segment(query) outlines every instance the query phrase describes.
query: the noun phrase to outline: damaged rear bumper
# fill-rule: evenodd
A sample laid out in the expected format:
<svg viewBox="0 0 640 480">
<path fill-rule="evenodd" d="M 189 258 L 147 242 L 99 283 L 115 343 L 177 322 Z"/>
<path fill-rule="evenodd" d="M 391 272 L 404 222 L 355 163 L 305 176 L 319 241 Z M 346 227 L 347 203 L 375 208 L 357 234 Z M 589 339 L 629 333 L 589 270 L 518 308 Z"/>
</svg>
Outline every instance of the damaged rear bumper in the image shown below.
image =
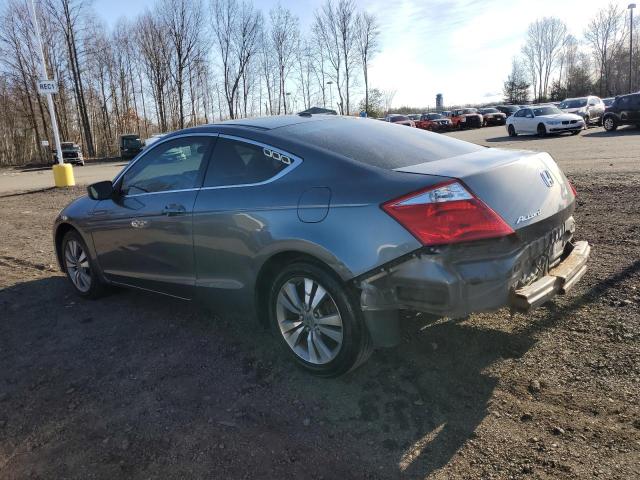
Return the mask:
<svg viewBox="0 0 640 480">
<path fill-rule="evenodd" d="M 525 311 L 539 306 L 543 304 L 559 293 L 564 294 L 574 286 L 583 276 L 586 272 L 587 268 L 587 263 L 590 253 L 591 248 L 587 241 L 579 241 L 574 244 L 572 249 L 568 255 L 564 258 L 560 264 L 550 270 L 548 274 L 527 286 L 513 291 L 510 301 L 510 305 L 517 309 Z"/>
</svg>

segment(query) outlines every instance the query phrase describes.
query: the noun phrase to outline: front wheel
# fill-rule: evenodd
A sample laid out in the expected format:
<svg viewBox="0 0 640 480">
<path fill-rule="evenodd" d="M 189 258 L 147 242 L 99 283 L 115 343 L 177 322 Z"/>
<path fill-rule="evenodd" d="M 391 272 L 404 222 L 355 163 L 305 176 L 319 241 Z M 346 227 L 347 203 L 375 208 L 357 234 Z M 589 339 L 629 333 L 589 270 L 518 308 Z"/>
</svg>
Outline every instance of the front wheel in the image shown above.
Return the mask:
<svg viewBox="0 0 640 480">
<path fill-rule="evenodd" d="M 97 298 L 104 293 L 104 286 L 97 274 L 96 269 L 91 259 L 85 243 L 80 235 L 75 231 L 69 231 L 63 238 L 61 247 L 64 269 L 68 279 L 77 294 L 83 297 L 90 298 Z"/>
<path fill-rule="evenodd" d="M 544 124 L 540 123 L 537 128 L 537 133 L 539 137 L 545 137 L 547 133 L 546 130 L 546 126 L 545 128 Z"/>
<path fill-rule="evenodd" d="M 508 133 L 510 137 L 515 137 L 517 136 L 517 132 L 516 132 L 514 127 L 513 125 L 509 125 L 508 128 Z"/>
<path fill-rule="evenodd" d="M 356 368 L 368 358 L 372 350 L 369 334 L 364 323 L 363 315 L 354 297 L 341 282 L 323 268 L 311 263 L 301 262 L 287 265 L 273 282 L 269 297 L 269 316 L 273 330 L 292 359 L 305 370 L 315 375 L 325 377 L 337 376 Z"/>
<path fill-rule="evenodd" d="M 616 119 L 612 116 L 609 116 L 604 119 L 603 124 L 605 130 L 608 131 L 615 131 L 618 127 Z"/>
</svg>

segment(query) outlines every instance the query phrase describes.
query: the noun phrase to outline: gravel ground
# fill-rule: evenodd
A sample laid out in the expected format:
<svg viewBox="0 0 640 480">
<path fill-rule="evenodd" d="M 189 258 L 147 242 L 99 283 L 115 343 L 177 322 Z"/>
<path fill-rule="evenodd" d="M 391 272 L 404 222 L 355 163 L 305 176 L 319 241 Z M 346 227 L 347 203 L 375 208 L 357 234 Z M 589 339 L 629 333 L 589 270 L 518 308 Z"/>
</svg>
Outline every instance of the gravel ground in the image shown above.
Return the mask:
<svg viewBox="0 0 640 480">
<path fill-rule="evenodd" d="M 214 313 L 180 301 L 133 291 L 118 291 L 99 301 L 79 300 L 56 268 L 49 231 L 55 214 L 83 190 L 79 188 L 0 197 L 0 366 L 0 479 L 47 478 L 308 478 L 312 479 L 411 478 L 581 478 L 627 479 L 640 477 L 640 213 L 638 203 L 639 168 L 630 161 L 608 172 L 610 160 L 599 160 L 597 151 L 588 161 L 598 168 L 581 169 L 579 161 L 558 160 L 579 190 L 577 238 L 589 240 L 593 247 L 590 269 L 575 290 L 528 315 L 501 312 L 473 316 L 463 321 L 426 323 L 419 316 L 405 319 L 405 339 L 399 348 L 378 351 L 365 366 L 340 379 L 316 380 L 292 367 L 271 336 L 240 318 L 218 318 Z M 528 139 L 515 147 L 542 148 L 537 139 Z M 499 130 L 481 129 L 460 136 L 492 135 Z M 572 137 L 541 142 L 574 141 Z M 625 160 L 628 148 L 618 154 Z"/>
</svg>

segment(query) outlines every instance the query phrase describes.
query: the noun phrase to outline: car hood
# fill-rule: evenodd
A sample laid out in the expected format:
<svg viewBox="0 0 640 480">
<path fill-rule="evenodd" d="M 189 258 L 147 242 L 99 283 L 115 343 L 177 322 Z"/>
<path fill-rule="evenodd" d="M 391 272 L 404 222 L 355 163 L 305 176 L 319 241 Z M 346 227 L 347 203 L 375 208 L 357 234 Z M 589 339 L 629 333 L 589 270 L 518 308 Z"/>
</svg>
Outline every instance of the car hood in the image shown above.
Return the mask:
<svg viewBox="0 0 640 480">
<path fill-rule="evenodd" d="M 587 108 L 585 107 L 580 107 L 576 108 L 567 108 L 563 109 L 562 108 L 563 112 L 570 113 L 575 113 L 584 108 Z"/>
<path fill-rule="evenodd" d="M 558 120 L 562 121 L 567 120 L 582 120 L 582 117 L 579 116 L 575 114 L 569 113 L 564 113 L 560 114 L 555 114 L 549 115 L 537 116 L 536 119 L 547 120 Z"/>
</svg>

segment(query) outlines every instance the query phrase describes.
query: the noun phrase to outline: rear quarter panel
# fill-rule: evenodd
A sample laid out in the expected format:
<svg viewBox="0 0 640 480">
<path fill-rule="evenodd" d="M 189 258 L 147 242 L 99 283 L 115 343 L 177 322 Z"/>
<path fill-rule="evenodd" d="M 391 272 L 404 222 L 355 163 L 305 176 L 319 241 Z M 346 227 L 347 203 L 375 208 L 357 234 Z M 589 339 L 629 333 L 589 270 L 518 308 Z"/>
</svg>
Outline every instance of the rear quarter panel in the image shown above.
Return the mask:
<svg viewBox="0 0 640 480">
<path fill-rule="evenodd" d="M 215 301 L 234 302 L 251 306 L 257 274 L 266 261 L 274 255 L 284 252 L 297 252 L 311 255 L 326 264 L 345 281 L 420 247 L 420 243 L 400 225 L 379 208 L 381 203 L 442 179 L 438 177 L 401 173 L 369 167 L 365 168 L 354 162 L 324 151 L 304 147 L 290 143 L 285 147 L 271 140 L 268 144 L 303 158 L 302 164 L 276 181 L 262 185 L 231 188 L 204 189 L 199 193 L 194 210 L 194 241 L 197 275 L 197 285 L 203 294 Z M 321 222 L 311 223 L 301 221 L 298 211 L 301 194 L 313 187 L 328 187 L 331 191 L 329 212 Z M 321 205 L 308 205 L 300 208 L 325 208 Z"/>
</svg>

